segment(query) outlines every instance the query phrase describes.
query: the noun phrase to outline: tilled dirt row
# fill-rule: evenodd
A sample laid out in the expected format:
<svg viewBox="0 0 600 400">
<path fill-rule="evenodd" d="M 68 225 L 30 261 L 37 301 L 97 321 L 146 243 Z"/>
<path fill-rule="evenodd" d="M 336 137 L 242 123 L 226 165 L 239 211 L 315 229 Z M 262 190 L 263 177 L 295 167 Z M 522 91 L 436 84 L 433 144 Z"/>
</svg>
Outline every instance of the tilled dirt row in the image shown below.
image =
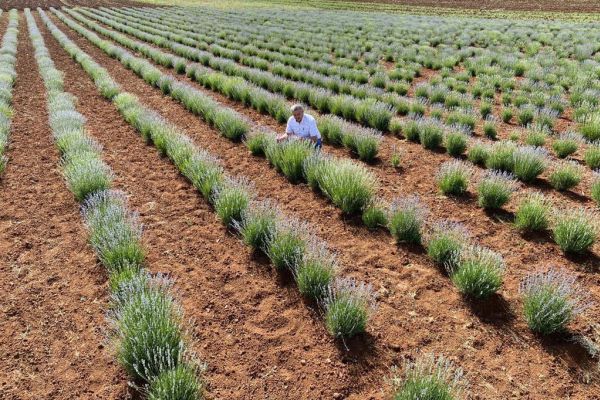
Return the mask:
<svg viewBox="0 0 600 400">
<path fill-rule="evenodd" d="M 579 382 L 580 373 L 575 365 L 581 361 L 581 353 L 559 340 L 554 343 L 544 343 L 530 335 L 513 304 L 518 304 L 514 279 L 506 293 L 486 304 L 469 304 L 464 302 L 441 273 L 433 268 L 420 249 L 394 245 L 387 234 L 369 232 L 355 221 L 342 219 L 337 211 L 324 199 L 314 194 L 304 185 L 292 185 L 270 168 L 264 160 L 252 157 L 242 145 L 229 142 L 179 105 L 146 84 L 115 60 L 111 59 L 90 43 L 53 18 L 57 25 L 100 63 L 106 66 L 125 89 L 139 96 L 143 101 L 189 133 L 198 143 L 222 158 L 224 165 L 230 173 L 246 175 L 253 179 L 260 196 L 276 198 L 285 210 L 310 222 L 338 253 L 345 272 L 372 283 L 380 294 L 379 309 L 371 326 L 371 335 L 349 344 L 350 349 L 324 361 L 332 365 L 326 370 L 339 372 L 338 382 L 345 382 L 344 394 L 353 393 L 355 398 L 379 397 L 383 376 L 388 374 L 388 366 L 418 349 L 445 353 L 458 361 L 470 373 L 474 392 L 485 398 L 504 398 L 517 395 L 535 398 L 569 395 L 573 398 L 587 398 L 591 390 L 598 390 Z M 290 359 L 281 358 L 278 368 L 287 368 Z M 225 383 L 224 377 L 211 375 L 215 382 Z M 322 379 L 315 379 L 316 385 L 329 387 L 331 380 L 325 386 Z M 251 382 L 263 379 L 260 375 L 245 378 Z M 294 339 L 286 337 L 281 339 L 287 342 Z"/>
<path fill-rule="evenodd" d="M 0 180 L 0 306 L 2 322 L 0 326 L 0 397 L 4 399 L 64 399 L 83 398 L 112 399 L 123 398 L 127 391 L 124 374 L 104 348 L 105 338 L 104 331 L 108 289 L 104 270 L 98 263 L 86 239 L 87 235 L 79 211 L 79 207 L 67 187 L 59 169 L 59 155 L 52 141 L 46 108 L 45 90 L 34 59 L 25 19 L 20 18 L 16 85 L 14 91 L 14 111 L 8 167 Z M 5 33 L 7 16 L 3 14 L 0 32 Z"/>
<path fill-rule="evenodd" d="M 338 377 L 346 367 L 341 363 L 325 362 L 326 359 L 339 361 L 339 352 L 327 334 L 316 312 L 305 306 L 290 282 L 281 282 L 263 259 L 256 259 L 239 240 L 224 229 L 205 201 L 166 158 L 161 158 L 155 148 L 146 144 L 133 128 L 122 119 L 113 104 L 102 98 L 90 78 L 66 53 L 44 27 L 44 38 L 58 69 L 66 72 L 66 89 L 79 97 L 78 110 L 88 118 L 89 134 L 102 144 L 104 159 L 117 175 L 115 186 L 128 193 L 131 208 L 140 212 L 140 218 L 145 227 L 144 242 L 148 251 L 149 268 L 153 272 L 167 273 L 175 278 L 186 316 L 194 320 L 198 346 L 196 350 L 201 360 L 208 363 L 209 398 L 284 398 L 288 395 L 294 398 L 331 398 L 334 392 L 345 390 L 350 380 L 348 376 L 325 387 L 316 381 L 316 377 Z M 115 77 L 128 90 L 129 85 L 123 75 L 115 73 Z M 157 110 L 168 117 L 170 109 L 162 107 Z"/>
</svg>

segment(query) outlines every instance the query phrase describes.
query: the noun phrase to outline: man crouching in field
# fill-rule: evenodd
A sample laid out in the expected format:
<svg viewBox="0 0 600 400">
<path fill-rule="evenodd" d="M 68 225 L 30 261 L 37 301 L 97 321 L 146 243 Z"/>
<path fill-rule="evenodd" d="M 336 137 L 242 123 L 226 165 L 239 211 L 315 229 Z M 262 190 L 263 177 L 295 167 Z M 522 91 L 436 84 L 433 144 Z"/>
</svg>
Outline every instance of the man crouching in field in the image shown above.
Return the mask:
<svg viewBox="0 0 600 400">
<path fill-rule="evenodd" d="M 292 116 L 288 120 L 285 134 L 276 137 L 278 142 L 282 141 L 288 138 L 294 138 L 292 137 L 309 140 L 315 143 L 315 148 L 321 148 L 322 144 L 321 135 L 317 127 L 316 121 L 314 117 L 308 114 L 305 114 L 303 106 L 299 104 L 296 104 L 291 107 Z"/>
</svg>

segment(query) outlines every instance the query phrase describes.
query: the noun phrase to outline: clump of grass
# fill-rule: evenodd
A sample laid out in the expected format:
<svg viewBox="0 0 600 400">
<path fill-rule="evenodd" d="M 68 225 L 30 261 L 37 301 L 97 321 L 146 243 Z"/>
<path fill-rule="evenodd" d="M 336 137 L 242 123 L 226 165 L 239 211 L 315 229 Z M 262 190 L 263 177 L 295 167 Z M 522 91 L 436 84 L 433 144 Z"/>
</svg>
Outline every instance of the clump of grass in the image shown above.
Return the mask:
<svg viewBox="0 0 600 400">
<path fill-rule="evenodd" d="M 525 106 L 518 111 L 517 118 L 518 122 L 521 126 L 525 126 L 529 125 L 533 121 L 535 114 L 534 110 L 531 107 Z"/>
<path fill-rule="evenodd" d="M 264 131 L 250 131 L 246 136 L 244 142 L 252 154 L 256 156 L 263 156 L 266 154 L 266 150 L 268 146 L 272 145 L 275 140 L 274 134 Z"/>
<path fill-rule="evenodd" d="M 600 172 L 596 172 L 595 174 L 594 172 L 594 179 L 592 183 L 591 190 L 591 196 L 598 206 L 600 206 Z"/>
<path fill-rule="evenodd" d="M 503 277 L 505 266 L 502 257 L 498 254 L 489 249 L 478 246 L 472 246 L 462 252 L 459 260 L 456 266 L 448 269 L 452 282 L 456 285 L 460 292 L 467 296 L 475 298 L 485 298 L 496 292 L 502 286 Z"/>
<path fill-rule="evenodd" d="M 401 167 L 402 163 L 402 155 L 400 151 L 399 152 L 395 146 L 394 146 L 390 160 L 392 167 L 397 169 Z"/>
<path fill-rule="evenodd" d="M 493 108 L 492 104 L 488 102 L 482 102 L 480 105 L 480 110 L 481 118 L 484 119 L 485 119 L 492 114 Z"/>
<path fill-rule="evenodd" d="M 595 221 L 595 215 L 590 215 L 582 208 L 571 210 L 565 210 L 556 213 L 554 225 L 552 229 L 553 235 L 555 241 L 565 253 L 583 253 L 591 247 L 597 238 L 597 224 Z"/>
<path fill-rule="evenodd" d="M 413 361 L 404 361 L 402 368 L 402 375 L 399 375 L 398 368 L 394 367 L 391 381 L 392 389 L 392 400 L 451 400 L 460 398 L 466 386 L 466 381 L 462 369 L 456 368 L 452 362 L 444 357 L 430 354 Z"/>
<path fill-rule="evenodd" d="M 509 108 L 504 108 L 501 113 L 501 118 L 504 123 L 509 123 L 512 119 L 513 115 L 513 111 Z"/>
<path fill-rule="evenodd" d="M 214 113 L 212 121 L 216 128 L 220 131 L 222 135 L 231 140 L 237 141 L 242 139 L 244 135 L 248 132 L 249 128 L 247 121 L 241 116 L 233 110 L 221 109 Z"/>
<path fill-rule="evenodd" d="M 282 173 L 293 183 L 298 183 L 304 178 L 303 171 L 303 166 L 304 160 L 312 154 L 315 150 L 311 142 L 303 140 L 290 140 L 280 143 L 270 143 L 266 150 L 266 157 L 275 168 Z"/>
<path fill-rule="evenodd" d="M 501 141 L 493 144 L 489 149 L 485 164 L 488 169 L 504 171 L 510 172 L 513 168 L 514 164 L 513 158 L 513 154 L 517 148 L 514 143 L 505 141 Z"/>
<path fill-rule="evenodd" d="M 286 218 L 277 220 L 275 226 L 267 240 L 265 252 L 277 270 L 281 271 L 286 270 L 294 272 L 300 264 L 303 258 L 307 244 L 307 240 L 306 233 L 309 229 L 307 225 L 295 219 Z"/>
<path fill-rule="evenodd" d="M 343 126 L 347 126 L 346 131 L 342 137 L 342 144 L 356 154 L 357 154 L 360 159 L 366 162 L 370 162 L 375 159 L 379 151 L 379 147 L 382 137 L 381 132 L 372 129 L 349 126 L 347 123 Z"/>
<path fill-rule="evenodd" d="M 580 132 L 587 140 L 591 141 L 595 141 L 600 140 L 600 114 L 591 114 L 582 121 L 580 128 Z"/>
<path fill-rule="evenodd" d="M 470 178 L 472 174 L 472 167 L 463 161 L 455 160 L 443 163 L 436 177 L 439 188 L 444 195 L 459 195 L 464 194 L 467 190 Z"/>
<path fill-rule="evenodd" d="M 518 179 L 524 182 L 531 182 L 541 174 L 546 168 L 547 164 L 546 153 L 545 149 L 538 147 L 523 146 L 516 149 L 513 154 L 512 161 L 513 165 L 512 172 Z"/>
<path fill-rule="evenodd" d="M 483 128 L 483 132 L 485 136 L 493 140 L 497 139 L 497 129 L 495 123 L 492 121 L 486 121 L 484 124 Z"/>
<path fill-rule="evenodd" d="M 445 139 L 444 145 L 448 154 L 454 157 L 458 157 L 463 154 L 466 149 L 468 139 L 467 135 L 461 132 L 457 131 L 453 131 L 446 134 L 444 139 Z"/>
<path fill-rule="evenodd" d="M 132 377 L 148 382 L 151 382 L 158 378 L 163 372 L 175 368 L 185 360 L 186 352 L 181 310 L 171 294 L 172 282 L 164 277 L 151 277 L 143 272 L 133 279 L 121 285 L 118 292 L 112 296 L 113 306 L 109 318 L 111 325 L 111 338 L 116 350 L 118 361 Z"/>
<path fill-rule="evenodd" d="M 412 120 L 408 120 L 403 124 L 402 128 L 402 132 L 404 136 L 407 140 L 415 142 L 419 142 L 420 139 L 421 125 L 420 121 Z"/>
<path fill-rule="evenodd" d="M 414 244 L 421 244 L 422 238 L 422 228 L 428 213 L 427 208 L 423 205 L 418 197 L 414 196 L 399 198 L 394 200 L 391 205 L 388 214 L 388 227 L 393 237 L 399 242 L 404 242 Z"/>
<path fill-rule="evenodd" d="M 147 389 L 147 396 L 148 400 L 195 400 L 200 398 L 203 390 L 202 384 L 197 380 L 198 370 L 189 364 L 181 364 L 171 369 L 162 371 L 158 376 L 151 381 Z"/>
<path fill-rule="evenodd" d="M 492 170 L 487 172 L 483 179 L 479 182 L 477 189 L 479 206 L 485 209 L 496 209 L 500 208 L 507 203 L 511 195 L 517 187 L 517 183 L 511 174 L 505 172 Z"/>
<path fill-rule="evenodd" d="M 525 135 L 525 143 L 530 146 L 539 147 L 543 146 L 547 139 L 548 135 L 548 131 L 544 129 L 532 129 L 527 131 Z"/>
<path fill-rule="evenodd" d="M 578 150 L 579 144 L 582 140 L 578 134 L 571 132 L 562 134 L 552 143 L 552 147 L 558 158 L 565 158 L 570 155 L 574 153 Z"/>
<path fill-rule="evenodd" d="M 194 186 L 203 196 L 209 202 L 214 200 L 213 194 L 223 181 L 225 176 L 222 168 L 216 158 L 204 150 L 197 150 L 190 158 L 181 170 L 182 174 L 187 177 Z"/>
<path fill-rule="evenodd" d="M 301 262 L 293 272 L 299 290 L 302 295 L 309 299 L 317 301 L 324 299 L 327 294 L 328 288 L 335 278 L 338 267 L 335 257 L 326 247 L 324 243 L 314 239 L 308 242 L 307 248 Z"/>
<path fill-rule="evenodd" d="M 478 140 L 473 143 L 469 149 L 467 155 L 467 159 L 474 164 L 479 165 L 485 165 L 489 156 L 490 152 L 489 146 L 481 141 Z"/>
<path fill-rule="evenodd" d="M 525 318 L 531 330 L 546 335 L 558 332 L 564 331 L 568 323 L 576 316 L 586 310 L 589 304 L 587 300 L 588 296 L 576 282 L 576 277 L 563 270 L 551 268 L 546 271 L 537 272 L 529 275 L 520 283 L 520 291 L 524 300 L 524 312 Z"/>
<path fill-rule="evenodd" d="M 376 191 L 376 180 L 373 174 L 364 166 L 347 159 L 333 160 L 325 163 L 320 175 L 316 177 L 319 187 L 326 196 L 330 198 L 332 202 L 346 214 L 352 215 L 362 212 L 371 201 Z"/>
<path fill-rule="evenodd" d="M 242 217 L 254 195 L 252 188 L 248 180 L 243 178 L 228 178 L 220 185 L 216 189 L 213 193 L 213 205 L 218 216 L 224 225 L 229 226 L 234 226 L 242 221 Z"/>
<path fill-rule="evenodd" d="M 551 204 L 549 200 L 545 198 L 543 194 L 535 192 L 529 194 L 526 198 L 521 201 L 515 214 L 515 224 L 517 228 L 523 231 L 542 231 L 547 229 L 549 225 L 549 216 L 551 209 Z"/>
<path fill-rule="evenodd" d="M 363 283 L 359 283 L 350 278 L 336 278 L 329 287 L 327 294 L 323 302 L 325 313 L 325 323 L 328 330 L 334 337 L 344 338 L 349 338 L 361 333 L 365 332 L 369 317 L 375 307 L 375 298 L 371 287 Z"/>
<path fill-rule="evenodd" d="M 426 123 L 421 126 L 419 134 L 419 140 L 423 147 L 427 149 L 433 150 L 438 148 L 442 143 L 444 138 L 444 134 L 443 129 L 440 125 L 432 123 Z"/>
<path fill-rule="evenodd" d="M 438 265 L 446 268 L 455 266 L 463 249 L 467 244 L 469 235 L 466 229 L 462 224 L 455 222 L 444 220 L 435 223 L 432 228 L 427 238 L 427 255 Z"/>
<path fill-rule="evenodd" d="M 102 263 L 109 272 L 116 273 L 125 268 L 131 268 L 138 269 L 143 264 L 145 257 L 145 252 L 141 242 L 142 228 L 137 215 L 129 212 L 124 194 L 116 191 L 106 190 L 97 192 L 87 198 L 82 207 L 82 212 L 90 234 L 90 242 Z"/>
<path fill-rule="evenodd" d="M 587 166 L 593 169 L 600 169 L 600 140 L 590 144 L 587 148 L 584 154 L 584 160 Z"/>
<path fill-rule="evenodd" d="M 99 158 L 94 156 L 90 156 L 89 153 L 79 153 L 77 154 L 70 154 L 69 158 L 64 160 L 63 165 L 63 173 L 71 191 L 74 195 L 77 201 L 81 202 L 93 193 L 109 189 L 112 186 L 113 174 L 107 165 Z"/>
<path fill-rule="evenodd" d="M 508 140 L 515 143 L 519 142 L 521 138 L 521 134 L 517 131 L 514 131 L 509 134 L 509 138 Z"/>
<path fill-rule="evenodd" d="M 258 201 L 251 202 L 242 215 L 241 221 L 238 225 L 237 228 L 245 244 L 249 246 L 254 250 L 259 250 L 266 253 L 269 239 L 273 234 L 280 216 L 280 212 L 276 206 L 270 201 L 267 200 L 258 202 Z"/>
<path fill-rule="evenodd" d="M 573 161 L 564 161 L 555 164 L 554 169 L 550 175 L 549 178 L 551 185 L 556 189 L 562 191 L 570 189 L 576 186 L 580 182 L 582 177 L 581 173 L 581 169 L 578 164 Z"/>
<path fill-rule="evenodd" d="M 318 123 L 318 128 L 322 136 L 324 141 L 336 145 L 341 145 L 344 134 L 344 124 L 342 120 L 335 116 L 331 115 L 326 115 L 319 118 Z"/>
<path fill-rule="evenodd" d="M 384 205 L 377 201 L 373 201 L 370 205 L 367 206 L 363 212 L 362 216 L 362 220 L 365 225 L 368 228 L 372 230 L 387 226 L 387 217 L 386 210 Z"/>
</svg>

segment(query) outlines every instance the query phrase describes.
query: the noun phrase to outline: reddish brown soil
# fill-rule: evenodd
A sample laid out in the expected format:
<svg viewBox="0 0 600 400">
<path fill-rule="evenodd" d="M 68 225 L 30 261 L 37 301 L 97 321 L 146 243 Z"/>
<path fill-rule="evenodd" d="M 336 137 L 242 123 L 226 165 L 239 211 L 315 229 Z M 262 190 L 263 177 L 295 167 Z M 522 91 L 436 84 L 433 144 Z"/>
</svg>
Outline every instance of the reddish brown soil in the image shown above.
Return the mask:
<svg viewBox="0 0 600 400">
<path fill-rule="evenodd" d="M 78 6 L 93 7 L 139 7 L 141 3 L 133 0 L 0 0 L 0 9 L 7 10 L 14 8 L 21 10 L 25 8 L 29 8 L 33 10 L 39 7 L 46 9 L 52 7 L 58 8 L 63 7 L 74 7 Z"/>
<path fill-rule="evenodd" d="M 440 163 L 448 159 L 446 155 L 425 151 L 420 146 L 401 142 L 394 138 L 385 138 L 382 159 L 388 159 L 392 144 L 401 145 L 405 154 L 405 168 L 399 173 L 384 163 L 371 166 L 381 183 L 380 195 L 389 199 L 396 195 L 415 192 L 420 194 L 431 209 L 434 218 L 450 218 L 466 223 L 478 242 L 502 252 L 508 264 L 507 278 L 501 295 L 484 304 L 467 302 L 461 298 L 444 274 L 431 265 L 421 249 L 393 244 L 390 236 L 382 232 L 369 232 L 357 221 L 343 219 L 337 209 L 303 185 L 292 185 L 268 166 L 264 160 L 250 156 L 243 145 L 229 142 L 183 108 L 143 82 L 120 64 L 53 18 L 65 33 L 111 72 L 126 90 L 140 96 L 144 102 L 187 131 L 194 140 L 222 158 L 225 168 L 233 174 L 245 175 L 253 179 L 259 195 L 277 199 L 285 211 L 310 222 L 338 253 L 344 273 L 372 283 L 380 295 L 379 306 L 367 336 L 349 343 L 350 350 L 338 349 L 326 336 L 319 321 L 313 320 L 315 330 L 322 335 L 324 353 L 310 346 L 300 353 L 306 362 L 297 364 L 297 352 L 283 353 L 276 357 L 277 347 L 260 341 L 243 347 L 246 351 L 276 360 L 271 366 L 273 371 L 287 370 L 289 379 L 276 385 L 267 371 L 233 377 L 225 373 L 241 361 L 222 355 L 230 349 L 217 341 L 207 354 L 212 367 L 207 376 L 212 385 L 211 394 L 216 397 L 232 392 L 231 398 L 245 398 L 248 388 L 261 387 L 260 397 L 279 398 L 295 397 L 292 393 L 302 394 L 302 398 L 331 398 L 333 390 L 354 399 L 380 398 L 383 379 L 388 373 L 388 368 L 403 356 L 419 351 L 442 352 L 454 359 L 468 371 L 472 391 L 476 398 L 496 399 L 517 398 L 561 398 L 586 399 L 600 396 L 599 387 L 581 382 L 588 361 L 581 349 L 568 343 L 565 338 L 540 339 L 529 332 L 521 316 L 517 287 L 519 279 L 528 272 L 551 263 L 564 265 L 578 273 L 585 284 L 598 297 L 597 257 L 593 255 L 577 260 L 566 259 L 547 235 L 533 238 L 522 238 L 509 226 L 510 212 L 488 215 L 476 207 L 473 194 L 464 200 L 450 199 L 438 195 L 433 178 Z M 234 107 L 258 124 L 276 127 L 274 121 L 216 95 L 216 99 Z M 280 344 L 290 346 L 306 337 L 306 332 L 290 337 L 291 333 L 283 333 Z M 234 286 L 233 293 L 252 294 L 251 286 Z M 588 200 L 561 196 L 563 204 L 580 203 Z M 344 150 L 327 148 L 328 152 L 347 157 Z M 203 301 L 196 291 L 188 301 Z M 295 295 L 291 288 L 285 292 L 293 300 Z M 210 337 L 200 339 L 200 343 L 212 343 Z M 597 306 L 591 315 L 598 316 Z"/>
<path fill-rule="evenodd" d="M 528 11 L 536 11 L 581 12 L 600 12 L 600 3 L 595 0 L 572 0 L 568 1 L 546 0 L 537 0 L 528 2 L 516 0 L 481 0 L 477 1 L 469 0 L 349 0 L 350 2 L 363 3 L 378 3 L 398 5 L 404 5 L 434 7 L 456 8 L 484 10 L 505 10 Z M 345 2 L 347 0 L 340 0 Z"/>
<path fill-rule="evenodd" d="M 8 167 L 0 181 L 0 307 L 1 314 L 0 335 L 0 399 L 67 399 L 80 398 L 113 399 L 126 397 L 127 389 L 123 373 L 103 347 L 107 293 L 106 277 L 103 268 L 97 264 L 93 252 L 86 243 L 86 233 L 80 217 L 78 205 L 68 190 L 58 167 L 59 156 L 53 144 L 47 120 L 45 90 L 33 57 L 33 51 L 27 35 L 25 19 L 21 17 L 17 67 L 17 79 L 14 95 L 14 114 Z M 7 18 L 3 16 L 0 32 L 5 32 Z"/>
</svg>

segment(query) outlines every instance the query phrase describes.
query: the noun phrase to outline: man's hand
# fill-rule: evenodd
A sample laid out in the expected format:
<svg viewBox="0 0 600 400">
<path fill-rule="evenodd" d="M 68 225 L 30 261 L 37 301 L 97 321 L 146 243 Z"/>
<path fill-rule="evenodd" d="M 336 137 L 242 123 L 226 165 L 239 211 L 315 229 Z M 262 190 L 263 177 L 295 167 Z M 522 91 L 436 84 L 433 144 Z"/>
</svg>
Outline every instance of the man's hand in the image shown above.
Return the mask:
<svg viewBox="0 0 600 400">
<path fill-rule="evenodd" d="M 287 133 L 283 133 L 285 134 L 277 135 L 276 140 L 278 143 L 283 141 L 287 139 L 288 138 L 288 134 Z"/>
</svg>

